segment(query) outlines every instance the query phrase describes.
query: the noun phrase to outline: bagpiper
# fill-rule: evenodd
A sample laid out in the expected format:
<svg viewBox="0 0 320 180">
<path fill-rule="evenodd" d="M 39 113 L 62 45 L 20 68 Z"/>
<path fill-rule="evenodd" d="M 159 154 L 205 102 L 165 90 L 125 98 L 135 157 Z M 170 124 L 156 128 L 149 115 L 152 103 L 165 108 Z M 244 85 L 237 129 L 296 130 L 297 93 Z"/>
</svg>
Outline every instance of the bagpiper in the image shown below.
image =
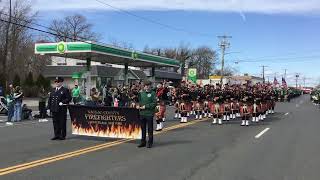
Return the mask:
<svg viewBox="0 0 320 180">
<path fill-rule="evenodd" d="M 203 113 L 205 118 L 211 118 L 210 106 L 212 105 L 211 101 L 210 100 L 210 91 L 208 87 L 209 86 L 205 86 L 205 90 L 203 94 L 204 97 L 202 98 L 204 99 L 203 106 Z"/>
<path fill-rule="evenodd" d="M 179 105 L 179 109 L 181 116 L 181 121 L 179 122 L 183 123 L 187 123 L 188 119 L 187 121 L 188 116 L 187 115 L 188 113 L 187 104 L 189 97 L 188 91 L 184 85 L 181 89 L 181 103 Z"/>
<path fill-rule="evenodd" d="M 156 131 L 161 131 L 163 128 L 163 123 L 165 119 L 166 105 L 167 95 L 167 91 L 166 87 L 162 84 L 158 84 L 157 87 L 156 93 L 157 99 L 157 103 L 156 116 L 156 120 L 157 124 Z"/>
<path fill-rule="evenodd" d="M 212 124 L 217 124 L 222 125 L 223 108 L 222 103 L 223 103 L 223 99 L 221 90 L 220 89 L 217 84 L 217 87 L 216 87 L 213 100 L 213 104 L 211 108 L 211 112 L 213 115 L 213 120 Z"/>
<path fill-rule="evenodd" d="M 241 99 L 240 111 L 242 119 L 241 127 L 242 126 L 249 126 L 250 124 L 249 125 L 249 120 L 251 116 L 252 112 L 252 107 L 250 103 L 251 98 L 250 95 L 249 90 L 248 90 L 244 92 L 243 91 L 243 95 Z"/>
<path fill-rule="evenodd" d="M 197 98 L 195 104 L 195 108 L 194 108 L 196 115 L 196 119 L 202 119 L 203 107 L 204 94 L 201 90 L 201 87 L 198 86 L 198 90 L 197 88 L 196 93 Z"/>
</svg>

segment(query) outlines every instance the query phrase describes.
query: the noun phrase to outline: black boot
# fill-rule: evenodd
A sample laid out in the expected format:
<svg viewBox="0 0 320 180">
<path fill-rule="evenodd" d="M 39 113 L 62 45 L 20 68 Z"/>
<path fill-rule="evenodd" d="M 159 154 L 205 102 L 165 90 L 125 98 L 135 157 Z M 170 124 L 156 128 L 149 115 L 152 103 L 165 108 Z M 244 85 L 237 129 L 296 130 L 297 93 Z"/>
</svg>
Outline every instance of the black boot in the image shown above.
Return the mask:
<svg viewBox="0 0 320 180">
<path fill-rule="evenodd" d="M 142 144 L 138 145 L 138 148 L 141 148 L 146 146 L 146 143 L 140 143 Z"/>
<path fill-rule="evenodd" d="M 58 137 L 55 137 L 51 138 L 51 140 L 57 140 L 61 138 Z"/>
<path fill-rule="evenodd" d="M 148 143 L 147 148 L 152 148 L 152 143 Z"/>
</svg>

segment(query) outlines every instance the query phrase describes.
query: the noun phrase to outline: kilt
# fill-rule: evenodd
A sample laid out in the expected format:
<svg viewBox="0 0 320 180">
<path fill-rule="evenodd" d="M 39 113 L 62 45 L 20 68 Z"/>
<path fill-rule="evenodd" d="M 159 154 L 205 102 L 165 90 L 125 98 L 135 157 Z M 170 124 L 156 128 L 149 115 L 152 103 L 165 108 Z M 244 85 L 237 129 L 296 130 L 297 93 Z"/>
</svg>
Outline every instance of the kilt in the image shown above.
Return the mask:
<svg viewBox="0 0 320 180">
<path fill-rule="evenodd" d="M 242 104 L 240 107 L 240 112 L 241 116 L 250 116 L 251 115 L 253 111 L 253 107 L 249 105 Z"/>
</svg>

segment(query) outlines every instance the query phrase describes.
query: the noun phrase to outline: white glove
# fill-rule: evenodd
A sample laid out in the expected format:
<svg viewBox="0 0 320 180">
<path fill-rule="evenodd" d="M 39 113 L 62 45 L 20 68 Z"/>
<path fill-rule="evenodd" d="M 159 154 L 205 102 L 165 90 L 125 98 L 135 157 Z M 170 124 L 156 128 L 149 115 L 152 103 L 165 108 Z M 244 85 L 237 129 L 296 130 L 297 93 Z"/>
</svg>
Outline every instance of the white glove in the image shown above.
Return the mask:
<svg viewBox="0 0 320 180">
<path fill-rule="evenodd" d="M 60 101 L 59 106 L 63 106 L 63 103 L 61 102 Z"/>
</svg>

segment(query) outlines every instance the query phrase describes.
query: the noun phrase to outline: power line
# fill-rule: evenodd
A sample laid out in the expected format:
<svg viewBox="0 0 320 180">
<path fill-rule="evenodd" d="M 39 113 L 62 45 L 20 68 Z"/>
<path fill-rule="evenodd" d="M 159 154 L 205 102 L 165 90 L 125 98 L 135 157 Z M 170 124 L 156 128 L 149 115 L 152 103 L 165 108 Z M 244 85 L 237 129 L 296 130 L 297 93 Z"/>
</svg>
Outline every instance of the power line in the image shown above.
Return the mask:
<svg viewBox="0 0 320 180">
<path fill-rule="evenodd" d="M 76 41 L 83 42 L 89 44 L 93 44 L 90 40 L 80 36 L 77 36 L 77 38 L 71 37 L 66 35 L 62 35 L 55 33 L 57 31 L 53 29 L 47 26 L 46 26 L 23 19 L 14 17 L 15 16 L 10 16 L 14 19 L 22 21 L 27 23 L 28 24 L 32 24 L 36 26 L 37 26 L 50 30 L 50 31 L 48 31 L 37 28 L 32 27 L 25 24 L 21 24 L 13 22 L 10 22 L 6 20 L 0 18 L 0 22 L 1 21 L 11 24 L 27 28 L 28 29 L 29 29 L 43 33 L 48 34 L 59 37 L 64 39 L 68 39 Z M 102 42 L 96 41 L 95 40 L 95 45 L 96 43 L 101 44 L 107 44 Z M 8 14 L 1 12 L 0 13 L 0 14 L 5 15 L 10 17 Z M 53 32 L 50 32 L 51 30 Z"/>
<path fill-rule="evenodd" d="M 179 32 L 183 32 L 191 35 L 195 35 L 207 37 L 211 37 L 213 36 L 208 34 L 202 33 L 189 31 L 182 28 L 180 28 L 166 24 L 160 22 L 153 19 L 138 15 L 129 11 L 116 7 L 110 4 L 105 2 L 106 1 L 99 0 L 95 0 L 95 1 L 105 5 L 106 6 L 107 6 L 118 11 L 119 13 L 121 12 L 130 16 L 132 16 L 134 17 L 150 23 L 158 25 L 171 30 Z"/>
<path fill-rule="evenodd" d="M 267 62 L 274 61 L 285 60 L 298 59 L 311 58 L 315 58 L 320 57 L 320 55 L 315 55 L 311 56 L 304 56 L 288 57 L 276 58 L 268 59 L 264 59 L 258 60 L 260 59 L 252 60 L 246 60 L 248 59 L 240 60 L 236 60 L 239 62 L 264 62 L 269 61 Z"/>
<path fill-rule="evenodd" d="M 68 36 L 60 35 L 56 33 L 43 30 L 37 28 L 31 27 L 27 25 L 20 24 L 15 22 L 10 22 L 7 20 L 1 19 L 0 17 L 0 21 L 5 22 L 9 24 L 11 24 L 22 27 L 36 31 L 43 33 L 48 34 L 59 37 L 70 39 L 76 40 L 80 42 L 83 42 L 89 44 L 93 44 L 93 43 L 89 41 L 85 41 L 81 39 L 76 39 Z"/>
<path fill-rule="evenodd" d="M 278 55 L 275 55 L 265 56 L 253 58 L 252 57 L 248 58 L 244 58 L 247 60 L 252 60 L 254 61 L 258 59 L 263 60 L 267 60 L 272 59 L 285 57 L 285 58 L 289 56 L 290 58 L 290 55 L 296 55 L 301 53 L 296 52 L 294 53 L 292 52 L 290 53 Z M 319 51 L 319 49 L 313 49 L 315 50 L 306 51 L 308 52 L 312 52 Z"/>
<path fill-rule="evenodd" d="M 317 60 L 319 58 L 320 58 L 320 55 L 317 56 L 310 57 L 308 58 L 313 58 L 313 59 L 311 59 L 307 60 L 309 59 L 297 60 L 292 60 L 291 62 L 289 58 L 288 59 L 289 61 L 285 61 L 279 62 L 279 60 L 271 60 L 255 61 L 241 61 L 237 60 L 235 61 L 231 61 L 237 64 L 240 63 L 257 63 L 261 62 L 274 63 L 287 63 L 302 62 L 306 62 L 319 61 Z M 299 59 L 301 58 L 302 59 L 300 56 Z M 306 56 L 305 58 L 307 58 Z M 298 59 L 297 57 L 296 59 Z M 316 60 L 315 58 L 317 58 Z"/>
<path fill-rule="evenodd" d="M 41 27 L 47 29 L 51 31 L 56 32 L 56 30 L 50 27 L 46 26 L 30 21 L 20 18 L 15 17 L 2 12 L 0 12 L 0 14 L 7 16 L 10 18 L 10 17 L 17 20 L 25 22 L 28 24 L 33 24 L 33 25 Z M 89 42 L 85 42 L 89 40 L 85 38 L 80 36 L 76 36 L 79 38 L 70 37 L 65 35 L 59 35 L 55 33 L 57 35 L 53 35 L 56 36 L 66 39 L 75 40 L 84 42 L 88 43 Z M 41 32 L 43 30 L 38 29 L 37 30 Z M 104 44 L 101 42 L 97 41 L 97 43 L 99 43 Z M 33 30 L 36 30 L 36 29 L 35 27 Z M 46 32 L 50 33 L 47 31 L 46 31 Z M 50 31 L 51 36 L 52 35 Z M 31 29 L 30 27 L 29 29 Z"/>
</svg>

